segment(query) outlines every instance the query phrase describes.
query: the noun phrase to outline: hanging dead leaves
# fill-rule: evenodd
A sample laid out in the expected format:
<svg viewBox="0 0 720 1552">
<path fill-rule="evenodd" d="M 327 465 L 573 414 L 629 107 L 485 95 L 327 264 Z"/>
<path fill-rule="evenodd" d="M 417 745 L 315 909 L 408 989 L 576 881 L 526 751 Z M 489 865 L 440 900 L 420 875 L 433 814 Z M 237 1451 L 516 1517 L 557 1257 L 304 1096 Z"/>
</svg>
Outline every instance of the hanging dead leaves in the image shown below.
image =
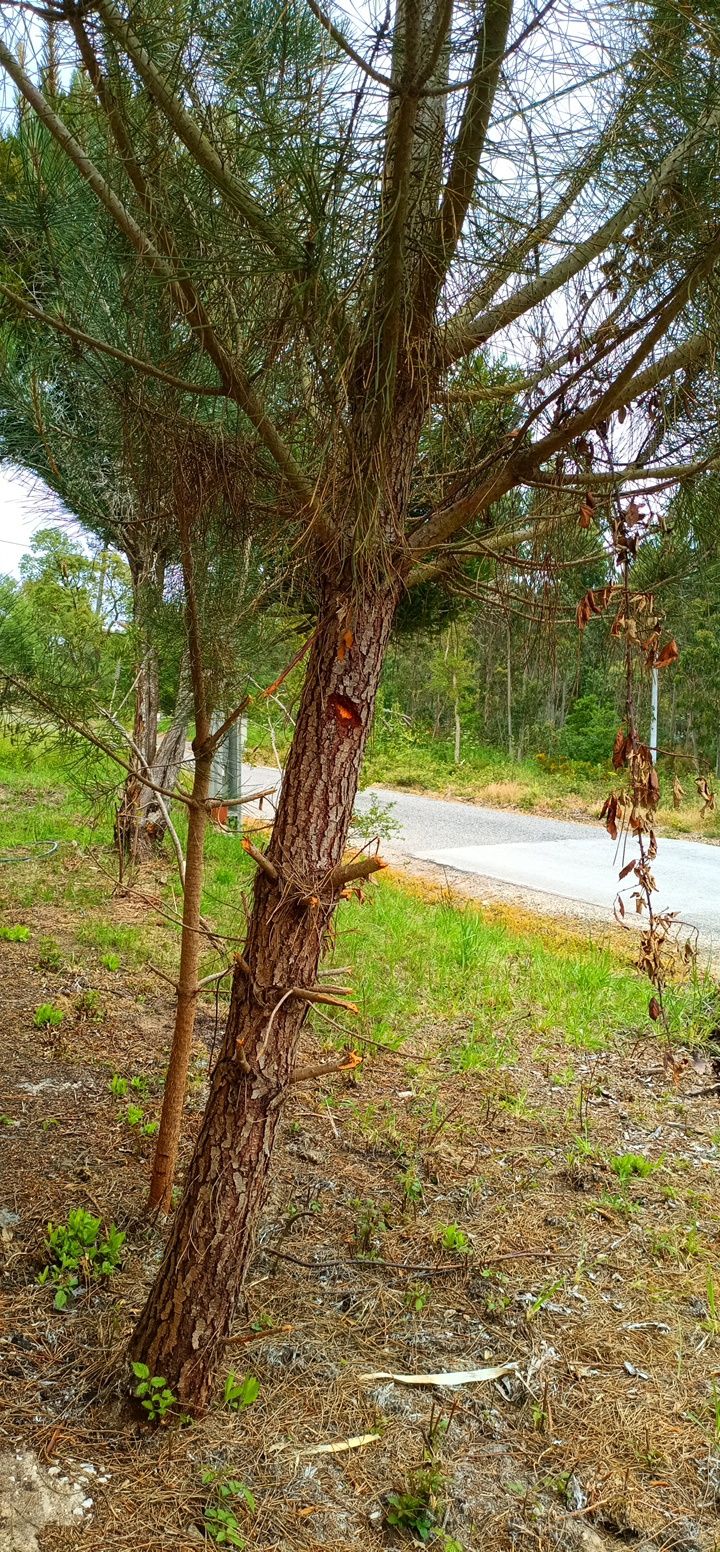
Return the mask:
<svg viewBox="0 0 720 1552">
<path fill-rule="evenodd" d="M 595 516 L 596 508 L 596 501 L 592 493 L 587 492 L 584 497 L 580 507 L 580 512 L 577 525 L 581 528 L 588 531 Z"/>
<path fill-rule="evenodd" d="M 576 618 L 578 627 L 581 632 L 585 629 L 591 618 L 601 616 L 613 597 L 619 590 L 618 585 L 607 585 L 598 589 L 590 589 L 578 603 L 576 611 Z"/>
</svg>

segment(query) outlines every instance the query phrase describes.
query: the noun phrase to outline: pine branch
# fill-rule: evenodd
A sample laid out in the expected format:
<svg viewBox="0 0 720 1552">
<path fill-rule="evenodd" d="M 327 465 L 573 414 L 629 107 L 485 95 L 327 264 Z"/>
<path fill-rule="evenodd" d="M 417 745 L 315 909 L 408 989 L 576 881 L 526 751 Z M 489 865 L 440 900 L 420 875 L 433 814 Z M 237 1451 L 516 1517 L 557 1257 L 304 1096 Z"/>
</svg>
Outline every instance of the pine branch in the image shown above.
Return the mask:
<svg viewBox="0 0 720 1552">
<path fill-rule="evenodd" d="M 449 346 L 451 359 L 456 360 L 469 353 L 533 309 L 556 292 L 621 237 L 638 217 L 649 210 L 660 192 L 677 177 L 683 165 L 703 143 L 711 139 L 720 129 L 720 105 L 703 115 L 696 127 L 673 149 L 649 179 L 595 232 L 570 248 L 563 258 L 538 277 L 521 286 L 508 298 L 474 319 L 471 325 L 462 332 L 455 331 Z"/>
<path fill-rule="evenodd" d="M 168 284 L 175 302 L 204 351 L 216 365 L 224 385 L 227 396 L 237 402 L 255 428 L 260 438 L 304 506 L 312 509 L 314 504 L 313 489 L 281 438 L 244 371 L 217 339 L 209 319 L 187 276 L 176 274 L 149 236 L 140 226 L 15 58 L 0 38 L 0 63 L 49 131 L 147 266 Z"/>
<path fill-rule="evenodd" d="M 156 366 L 150 362 L 139 358 L 77 328 L 57 315 L 47 313 L 29 302 L 5 284 L 0 282 L 0 295 L 25 314 L 77 343 L 120 362 L 145 376 L 149 376 L 187 394 L 215 397 L 226 397 L 226 389 L 222 386 L 213 386 L 184 380 Z"/>
</svg>

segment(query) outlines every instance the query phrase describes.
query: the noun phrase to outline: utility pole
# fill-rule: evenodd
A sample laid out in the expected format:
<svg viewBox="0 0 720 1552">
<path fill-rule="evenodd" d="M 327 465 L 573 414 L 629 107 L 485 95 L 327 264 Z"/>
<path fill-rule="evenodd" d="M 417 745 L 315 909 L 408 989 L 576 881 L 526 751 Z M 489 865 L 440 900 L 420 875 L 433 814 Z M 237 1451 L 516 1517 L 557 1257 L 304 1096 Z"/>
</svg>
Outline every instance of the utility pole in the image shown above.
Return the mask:
<svg viewBox="0 0 720 1552">
<path fill-rule="evenodd" d="M 658 743 L 658 716 L 659 694 L 659 669 L 653 665 L 652 674 L 651 711 L 650 744 L 650 749 L 653 763 L 657 763 Z"/>
</svg>

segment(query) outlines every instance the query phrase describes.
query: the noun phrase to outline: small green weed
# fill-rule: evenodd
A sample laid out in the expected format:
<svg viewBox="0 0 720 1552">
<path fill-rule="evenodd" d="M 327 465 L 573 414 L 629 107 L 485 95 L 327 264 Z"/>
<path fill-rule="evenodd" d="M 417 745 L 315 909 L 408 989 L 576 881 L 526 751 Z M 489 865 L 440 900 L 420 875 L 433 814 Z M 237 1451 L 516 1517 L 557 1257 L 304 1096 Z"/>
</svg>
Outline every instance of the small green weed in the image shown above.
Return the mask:
<svg viewBox="0 0 720 1552">
<path fill-rule="evenodd" d="M 471 1256 L 473 1252 L 473 1247 L 467 1234 L 457 1223 L 437 1224 L 434 1237 L 446 1250 L 460 1256 Z"/>
<path fill-rule="evenodd" d="M 561 1278 L 548 1283 L 540 1292 L 527 1309 L 526 1318 L 528 1322 L 532 1321 L 539 1312 L 552 1300 L 555 1295 L 563 1289 L 565 1281 Z"/>
<path fill-rule="evenodd" d="M 76 1000 L 75 1006 L 78 1019 L 100 1023 L 105 1019 L 106 1015 L 99 993 L 93 989 L 89 989 L 81 994 Z"/>
<path fill-rule="evenodd" d="M 682 1263 L 703 1252 L 700 1234 L 696 1225 L 690 1225 L 683 1228 L 675 1228 L 665 1231 L 654 1231 L 650 1236 L 650 1247 L 653 1258 L 657 1260 L 666 1260 Z"/>
<path fill-rule="evenodd" d="M 33 1020 L 34 1026 L 40 1029 L 60 1027 L 65 1016 L 64 1010 L 51 1003 L 44 1003 L 36 1009 Z"/>
<path fill-rule="evenodd" d="M 148 1366 L 141 1362 L 133 1362 L 132 1367 L 133 1373 L 138 1382 L 133 1393 L 147 1414 L 148 1421 L 157 1424 L 164 1423 L 177 1405 L 177 1398 L 169 1387 L 164 1377 L 151 1375 Z M 179 1422 L 189 1421 L 185 1414 L 176 1414 Z"/>
<path fill-rule="evenodd" d="M 108 1086 L 111 1095 L 116 1099 L 120 1099 L 126 1096 L 128 1088 L 128 1080 L 124 1077 L 118 1074 L 114 1074 L 111 1079 Z"/>
<path fill-rule="evenodd" d="M 36 1279 L 40 1285 L 48 1284 L 56 1288 L 54 1306 L 60 1311 L 66 1307 L 71 1293 L 97 1279 L 110 1277 L 121 1264 L 123 1247 L 126 1236 L 112 1224 L 103 1233 L 100 1220 L 81 1208 L 70 1209 L 66 1224 L 48 1224 L 46 1246 L 51 1259 Z"/>
<path fill-rule="evenodd" d="M 30 936 L 30 931 L 28 927 L 20 925 L 10 925 L 6 926 L 0 926 L 0 940 L 12 942 L 24 942 L 28 940 Z"/>
<path fill-rule="evenodd" d="M 422 1313 L 428 1303 L 431 1296 L 431 1290 L 428 1284 L 412 1283 L 407 1288 L 405 1294 L 405 1307 L 416 1315 Z"/>
<path fill-rule="evenodd" d="M 110 972 L 117 972 L 121 968 L 122 962 L 121 955 L 111 952 L 101 956 L 101 964 Z"/>
<path fill-rule="evenodd" d="M 128 1125 L 132 1127 L 139 1126 L 144 1119 L 144 1111 L 141 1106 L 134 1104 L 128 1104 L 126 1112 L 126 1118 Z"/>
<path fill-rule="evenodd" d="M 238 1510 L 253 1514 L 256 1507 L 254 1495 L 248 1487 L 237 1479 L 224 1477 L 213 1470 L 203 1473 L 203 1484 L 213 1490 L 203 1511 L 203 1526 L 209 1538 L 218 1546 L 227 1546 L 242 1550 L 247 1545 L 238 1519 Z"/>
<path fill-rule="evenodd" d="M 386 1497 L 385 1523 L 389 1528 L 405 1531 L 424 1544 L 436 1539 L 443 1507 L 441 1496 L 443 1481 L 442 1473 L 437 1466 L 416 1470 L 409 1473 L 407 1490 L 400 1492 L 390 1492 Z"/>
<path fill-rule="evenodd" d="M 355 1198 L 351 1200 L 350 1206 L 357 1211 L 357 1217 L 354 1236 L 354 1248 L 358 1254 L 371 1256 L 378 1254 L 387 1226 L 385 1211 L 375 1200 Z"/>
<path fill-rule="evenodd" d="M 404 1208 L 412 1208 L 415 1212 L 422 1203 L 424 1194 L 423 1182 L 415 1167 L 410 1164 L 401 1178 L 402 1202 Z"/>
<path fill-rule="evenodd" d="M 232 1370 L 228 1373 L 225 1383 L 223 1395 L 223 1400 L 226 1407 L 235 1412 L 240 1412 L 246 1409 L 256 1401 L 260 1391 L 260 1382 L 255 1376 L 250 1375 L 240 1378 Z"/>
<path fill-rule="evenodd" d="M 637 1206 L 626 1194 L 624 1195 L 603 1191 L 598 1201 L 598 1205 L 620 1215 L 628 1216 L 637 1211 Z"/>
<path fill-rule="evenodd" d="M 373 840 L 377 837 L 382 840 L 391 840 L 402 832 L 402 824 L 393 816 L 396 805 L 392 802 L 384 803 L 373 793 L 370 802 L 361 813 L 357 808 L 353 812 L 351 829 L 354 833 L 367 841 Z"/>
<path fill-rule="evenodd" d="M 720 1314 L 713 1276 L 709 1271 L 707 1278 L 706 1291 L 707 1297 L 708 1315 L 704 1324 L 705 1328 L 711 1335 L 716 1336 L 720 1335 Z"/>
<path fill-rule="evenodd" d="M 61 947 L 52 937 L 42 936 L 39 941 L 38 948 L 38 965 L 45 969 L 58 972 L 64 968 L 65 960 Z"/>
<path fill-rule="evenodd" d="M 647 1178 L 659 1167 L 659 1163 L 655 1163 L 644 1156 L 632 1153 L 628 1153 L 615 1156 L 610 1160 L 610 1167 L 624 1186 L 634 1177 Z"/>
</svg>

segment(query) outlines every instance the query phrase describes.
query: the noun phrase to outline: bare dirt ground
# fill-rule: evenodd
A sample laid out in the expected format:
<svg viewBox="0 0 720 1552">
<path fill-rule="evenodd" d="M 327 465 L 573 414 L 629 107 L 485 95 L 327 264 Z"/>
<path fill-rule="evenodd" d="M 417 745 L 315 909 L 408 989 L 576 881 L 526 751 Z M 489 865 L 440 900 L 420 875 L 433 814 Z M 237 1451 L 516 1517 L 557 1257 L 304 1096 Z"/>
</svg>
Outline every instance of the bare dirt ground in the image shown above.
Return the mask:
<svg viewBox="0 0 720 1552">
<path fill-rule="evenodd" d="M 2 916 L 30 927 L 29 941 L 0 944 L 0 1473 L 1 1552 L 160 1552 L 212 1543 L 206 1509 L 227 1477 L 251 1488 L 256 1512 L 237 1506 L 238 1535 L 257 1552 L 371 1552 L 414 1544 L 411 1533 L 387 1525 L 388 1494 L 424 1493 L 436 1524 L 435 1546 L 467 1552 L 716 1552 L 720 1545 L 720 1095 L 691 1093 L 714 1085 L 711 1062 L 669 1081 L 654 1043 L 618 1033 L 606 1053 L 569 1052 L 561 1032 L 540 1044 L 525 1016 L 513 1070 L 459 1072 L 431 1026 L 412 1028 L 408 1051 L 371 1058 L 362 1078 L 340 1077 L 288 1103 L 270 1199 L 226 1367 L 260 1380 L 259 1399 L 239 1416 L 218 1404 L 207 1418 L 188 1426 L 151 1427 L 132 1401 L 122 1348 L 162 1249 L 162 1231 L 142 1217 L 152 1139 L 139 1134 L 108 1087 L 114 1073 L 146 1080 L 139 1091 L 146 1118 L 156 1115 L 169 1037 L 169 991 L 146 969 L 111 973 L 78 938 L 79 918 L 46 903 L 11 911 L 7 893 Z M 49 1287 L 40 1285 L 46 1226 L 80 1205 L 127 1232 L 123 1269 L 58 1312 Z M 198 1124 L 216 1021 L 210 1004 L 201 1010 L 185 1151 Z M 504 1377 L 450 1389 L 366 1376 L 467 1370 L 511 1364 Z M 65 1478 L 67 1512 L 44 1520 L 35 1502 Z M 107 903 L 108 920 L 138 924 L 148 911 L 119 895 Z M 39 962 L 37 943 L 49 931 L 61 946 L 63 963 L 51 969 Z M 34 1010 L 49 1000 L 65 1009 L 56 1030 L 34 1027 Z M 651 1172 L 623 1177 L 613 1159 L 646 1158 Z M 341 1453 L 313 1453 L 317 1446 L 377 1436 Z"/>
</svg>

